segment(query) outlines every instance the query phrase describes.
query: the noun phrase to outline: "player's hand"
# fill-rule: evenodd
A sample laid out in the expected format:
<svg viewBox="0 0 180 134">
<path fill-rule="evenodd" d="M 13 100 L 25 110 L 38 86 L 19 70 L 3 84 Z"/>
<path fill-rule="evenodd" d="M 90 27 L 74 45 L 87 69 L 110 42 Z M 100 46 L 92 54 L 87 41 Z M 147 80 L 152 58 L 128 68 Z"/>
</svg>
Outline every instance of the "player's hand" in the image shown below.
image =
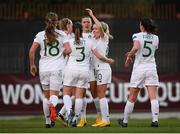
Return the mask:
<svg viewBox="0 0 180 134">
<path fill-rule="evenodd" d="M 110 64 L 112 64 L 116 61 L 114 59 L 110 58 L 108 58 L 108 63 Z"/>
<path fill-rule="evenodd" d="M 133 60 L 132 55 L 128 52 L 124 55 L 126 56 L 126 60 L 124 66 L 126 67 L 130 66 L 128 65 L 133 62 Z"/>
<path fill-rule="evenodd" d="M 84 10 L 88 12 L 87 13 L 91 16 L 93 16 L 93 13 L 91 9 L 87 8 Z"/>
<path fill-rule="evenodd" d="M 32 76 L 35 76 L 37 72 L 37 69 L 35 65 L 31 65 L 30 68 L 30 72 Z"/>
</svg>

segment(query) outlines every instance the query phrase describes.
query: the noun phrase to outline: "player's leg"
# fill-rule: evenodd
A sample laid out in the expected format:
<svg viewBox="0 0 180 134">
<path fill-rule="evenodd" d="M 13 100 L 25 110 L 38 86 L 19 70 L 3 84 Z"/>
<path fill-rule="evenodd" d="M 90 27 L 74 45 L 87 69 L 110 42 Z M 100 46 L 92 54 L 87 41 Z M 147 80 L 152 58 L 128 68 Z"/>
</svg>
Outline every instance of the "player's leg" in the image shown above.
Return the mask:
<svg viewBox="0 0 180 134">
<path fill-rule="evenodd" d="M 150 100 L 151 101 L 151 105 L 152 119 L 151 127 L 158 127 L 158 123 L 159 111 L 159 103 L 156 96 L 157 96 L 157 86 L 147 86 L 148 91 Z"/>
<path fill-rule="evenodd" d="M 155 70 L 151 71 L 147 71 L 146 73 L 146 77 L 145 84 L 148 90 L 149 97 L 151 102 L 151 108 L 152 116 L 152 120 L 151 127 L 158 127 L 158 123 L 159 109 L 159 103 L 157 99 L 157 88 L 159 84 L 158 75 L 157 76 L 157 71 L 153 71 Z"/>
<path fill-rule="evenodd" d="M 75 117 L 74 117 L 72 126 L 75 127 L 83 127 L 85 124 L 85 122 L 84 122 L 83 126 L 77 126 L 77 123 L 81 112 L 83 108 L 83 97 L 84 97 L 86 93 L 86 89 L 88 88 L 89 76 L 88 71 L 84 70 L 80 70 L 82 71 L 79 71 L 77 76 L 78 78 L 78 80 L 76 84 L 76 90 L 75 97 L 76 95 L 75 104 Z M 85 118 L 86 115 L 85 114 L 84 119 L 86 120 L 86 116 Z"/>
<path fill-rule="evenodd" d="M 90 84 L 90 88 L 94 103 L 97 113 L 97 117 L 95 122 L 96 123 L 92 125 L 94 125 L 99 123 L 100 120 L 101 122 L 101 115 L 100 108 L 100 104 L 99 99 L 97 93 L 97 85 L 96 81 L 91 81 Z"/>
<path fill-rule="evenodd" d="M 78 71 L 76 71 L 68 69 L 65 74 L 64 77 L 63 86 L 64 84 L 63 89 L 63 99 L 64 105 L 66 109 L 67 118 L 67 122 L 68 126 L 69 126 L 71 122 L 74 115 L 73 115 L 74 113 L 72 109 L 72 101 L 71 97 L 73 93 L 73 91 L 76 87 L 77 82 L 78 78 L 77 80 L 77 75 Z"/>
<path fill-rule="evenodd" d="M 67 126 L 66 119 L 68 118 L 68 114 L 67 114 L 65 105 L 63 105 L 63 106 L 60 110 L 58 114 L 58 117 L 57 118 L 60 123 L 65 126 Z M 73 88 L 72 91 L 71 99 L 72 101 L 72 105 L 74 105 L 75 101 L 75 88 Z"/>
<path fill-rule="evenodd" d="M 83 107 L 81 111 L 81 117 L 79 122 L 77 126 L 78 127 L 82 127 L 86 125 L 87 124 L 86 115 L 87 102 L 86 99 L 86 94 L 85 92 L 83 99 Z M 97 90 L 95 89 L 97 88 L 94 88 L 94 84 L 95 86 L 96 87 L 95 74 L 95 73 L 94 69 L 90 69 L 89 74 L 90 78 L 89 76 L 90 91 L 93 87 L 93 89 Z"/>
<path fill-rule="evenodd" d="M 130 116 L 133 111 L 135 102 L 136 102 L 137 96 L 140 90 L 141 89 L 135 88 L 130 88 L 130 93 L 129 94 L 128 101 L 126 103 L 124 110 L 124 115 L 123 119 L 121 119 L 119 120 L 119 124 L 123 127 L 127 127 L 128 121 L 128 120 Z"/>
<path fill-rule="evenodd" d="M 49 100 L 50 104 L 49 107 L 50 111 L 50 115 L 51 121 L 53 121 L 54 122 L 56 118 L 56 112 L 55 107 L 57 106 L 59 98 L 58 100 L 58 96 L 59 94 L 61 87 L 62 89 L 62 72 L 61 70 L 59 71 L 55 71 L 51 72 L 50 81 L 50 96 Z"/>
<path fill-rule="evenodd" d="M 100 69 L 97 73 L 97 93 L 99 100 L 100 107 L 101 117 L 101 121 L 97 124 L 92 126 L 95 127 L 103 127 L 110 126 L 109 113 L 109 107 L 108 102 L 105 96 L 105 93 L 107 89 L 107 86 L 110 82 L 111 84 L 111 73 L 112 75 L 111 69 L 102 69 L 101 71 Z"/>
<path fill-rule="evenodd" d="M 75 98 L 76 96 L 75 101 L 75 115 L 72 122 L 73 122 L 72 125 L 73 127 L 77 127 L 78 120 L 82 109 L 83 107 L 83 97 L 85 93 L 85 90 L 87 89 L 81 88 L 76 88 Z"/>
<path fill-rule="evenodd" d="M 71 98 L 72 90 L 74 87 L 68 86 L 63 86 L 63 100 L 64 104 L 67 114 L 67 122 L 69 126 L 71 122 L 73 117 L 72 106 L 72 102 Z"/>
<path fill-rule="evenodd" d="M 43 98 L 43 109 L 45 120 L 45 126 L 46 128 L 50 128 L 51 126 L 50 114 L 49 107 L 49 90 L 44 90 L 43 93 L 44 97 Z"/>
<path fill-rule="evenodd" d="M 130 83 L 130 87 L 128 99 L 125 106 L 124 110 L 123 119 L 119 119 L 118 121 L 121 126 L 123 127 L 127 127 L 128 125 L 128 120 L 130 116 L 133 111 L 135 102 L 136 102 L 137 97 L 140 90 L 143 86 L 144 82 L 144 78 L 145 74 L 142 72 L 132 72 Z"/>
<path fill-rule="evenodd" d="M 52 127 L 50 117 L 49 105 L 50 101 L 49 103 L 50 92 L 49 88 L 51 87 L 49 87 L 50 81 L 50 76 L 49 72 L 39 72 L 39 76 L 43 91 L 43 96 L 44 94 L 43 101 L 43 109 L 45 120 L 45 126 L 46 128 L 50 128 Z"/>
<path fill-rule="evenodd" d="M 86 115 L 87 102 L 86 99 L 86 92 L 84 92 L 82 100 L 83 100 L 83 103 L 80 115 L 80 119 L 77 125 L 77 127 L 83 127 L 87 124 Z"/>
</svg>

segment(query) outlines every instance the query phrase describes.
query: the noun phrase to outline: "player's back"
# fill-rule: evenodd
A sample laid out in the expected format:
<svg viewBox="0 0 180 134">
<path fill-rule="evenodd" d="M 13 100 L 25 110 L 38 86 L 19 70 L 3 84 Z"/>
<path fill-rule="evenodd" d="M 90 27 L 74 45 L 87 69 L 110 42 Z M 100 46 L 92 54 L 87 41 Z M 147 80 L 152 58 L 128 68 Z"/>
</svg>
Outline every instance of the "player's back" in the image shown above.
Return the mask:
<svg viewBox="0 0 180 134">
<path fill-rule="evenodd" d="M 68 68 L 70 68 L 74 70 L 86 70 L 88 71 L 89 69 L 90 59 L 92 46 L 91 41 L 86 39 L 80 38 L 80 44 L 76 44 L 75 41 L 74 37 L 73 39 L 70 40 L 69 43 L 72 51 L 70 55 L 69 56 L 68 62 L 67 64 Z"/>
<path fill-rule="evenodd" d="M 62 53 L 63 55 L 63 48 L 64 50 L 62 40 L 63 36 L 59 34 L 57 39 L 52 44 L 48 44 L 46 41 L 47 39 L 45 33 L 45 31 L 42 31 L 38 33 L 35 38 L 34 41 L 35 42 L 39 44 L 41 49 L 40 52 L 41 57 L 39 63 L 39 67 L 41 71 L 45 71 L 58 70 L 63 68 L 63 64 L 64 60 Z"/>
<path fill-rule="evenodd" d="M 140 47 L 138 51 L 136 52 L 134 65 L 133 69 L 138 70 L 136 69 L 141 70 L 152 70 L 156 69 L 156 66 L 155 57 L 154 57 L 156 49 L 158 49 L 158 47 L 159 39 L 157 35 L 152 34 L 144 32 L 142 32 L 134 34 L 132 38 L 134 39 L 132 40 L 138 40 L 140 44 Z"/>
</svg>

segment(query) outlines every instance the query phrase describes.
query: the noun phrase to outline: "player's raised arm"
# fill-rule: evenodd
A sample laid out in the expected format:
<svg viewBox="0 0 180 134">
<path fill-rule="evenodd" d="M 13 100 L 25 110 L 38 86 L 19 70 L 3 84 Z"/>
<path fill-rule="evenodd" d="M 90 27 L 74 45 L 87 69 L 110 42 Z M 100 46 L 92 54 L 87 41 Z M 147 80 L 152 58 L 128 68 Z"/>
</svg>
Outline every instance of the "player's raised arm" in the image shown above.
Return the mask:
<svg viewBox="0 0 180 134">
<path fill-rule="evenodd" d="M 91 9 L 87 8 L 85 10 L 87 11 L 89 15 L 93 20 L 97 27 L 98 28 L 100 29 L 101 33 L 101 37 L 104 37 L 105 32 L 104 31 L 100 22 L 93 13 Z"/>
</svg>

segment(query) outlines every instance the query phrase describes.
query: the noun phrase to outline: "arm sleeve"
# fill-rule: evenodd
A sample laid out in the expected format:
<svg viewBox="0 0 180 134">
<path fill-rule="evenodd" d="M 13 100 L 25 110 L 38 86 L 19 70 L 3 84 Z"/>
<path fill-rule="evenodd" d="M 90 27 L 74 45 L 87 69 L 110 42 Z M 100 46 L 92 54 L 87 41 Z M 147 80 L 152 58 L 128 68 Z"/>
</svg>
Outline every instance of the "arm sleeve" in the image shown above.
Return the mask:
<svg viewBox="0 0 180 134">
<path fill-rule="evenodd" d="M 41 38 L 39 33 L 37 34 L 36 35 L 33 42 L 36 42 L 36 44 L 41 44 Z"/>
<path fill-rule="evenodd" d="M 69 42 L 70 39 L 69 36 L 67 36 L 67 35 L 63 37 L 63 44 Z"/>
<path fill-rule="evenodd" d="M 39 33 L 37 34 L 36 35 L 34 39 L 34 42 L 38 43 L 39 45 L 41 41 L 40 40 L 40 34 Z"/>
<path fill-rule="evenodd" d="M 138 37 L 138 35 L 137 34 L 133 34 L 132 36 L 132 40 L 135 41 L 139 40 Z"/>
</svg>

